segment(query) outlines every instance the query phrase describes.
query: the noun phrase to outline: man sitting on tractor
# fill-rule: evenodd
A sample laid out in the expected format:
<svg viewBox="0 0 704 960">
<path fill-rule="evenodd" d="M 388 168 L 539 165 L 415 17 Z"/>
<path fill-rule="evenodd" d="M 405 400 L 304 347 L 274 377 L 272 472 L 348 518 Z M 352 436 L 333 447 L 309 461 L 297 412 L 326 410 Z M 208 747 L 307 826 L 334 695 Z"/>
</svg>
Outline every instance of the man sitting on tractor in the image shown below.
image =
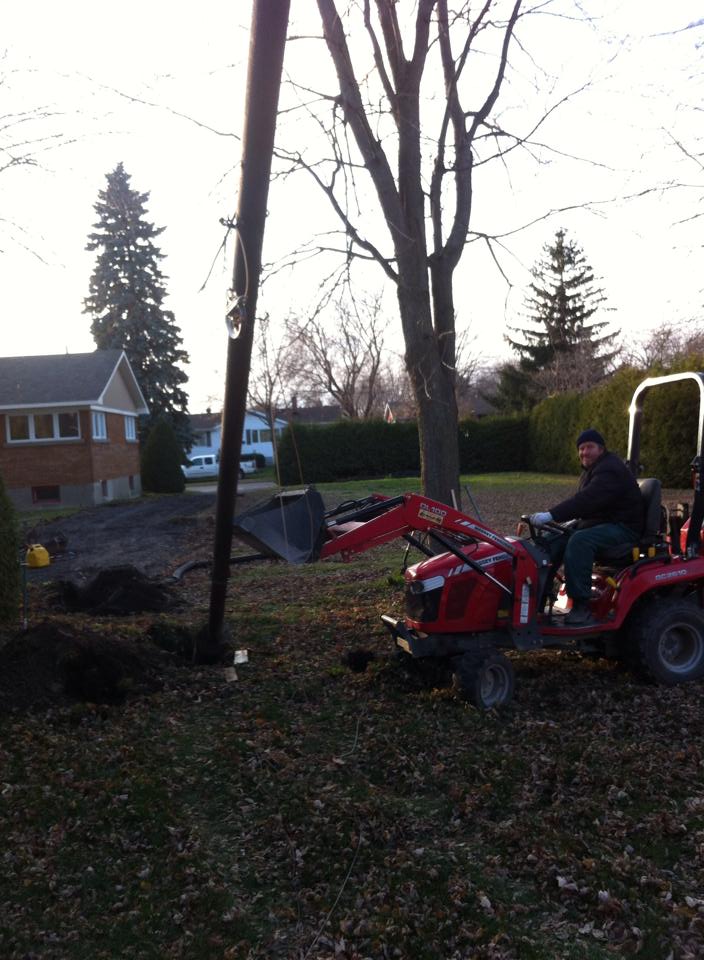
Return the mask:
<svg viewBox="0 0 704 960">
<path fill-rule="evenodd" d="M 563 561 L 567 592 L 573 607 L 563 620 L 565 627 L 587 627 L 595 622 L 589 607 L 593 563 L 599 550 L 607 547 L 622 546 L 625 550 L 637 544 L 643 528 L 643 502 L 637 481 L 628 468 L 617 455 L 607 450 L 604 438 L 596 429 L 585 429 L 577 439 L 577 450 L 583 472 L 576 494 L 543 512 L 532 514 L 529 519 L 532 525 L 540 527 L 551 522 L 561 523 L 578 519 L 572 531 L 545 540 L 554 564 Z"/>
</svg>

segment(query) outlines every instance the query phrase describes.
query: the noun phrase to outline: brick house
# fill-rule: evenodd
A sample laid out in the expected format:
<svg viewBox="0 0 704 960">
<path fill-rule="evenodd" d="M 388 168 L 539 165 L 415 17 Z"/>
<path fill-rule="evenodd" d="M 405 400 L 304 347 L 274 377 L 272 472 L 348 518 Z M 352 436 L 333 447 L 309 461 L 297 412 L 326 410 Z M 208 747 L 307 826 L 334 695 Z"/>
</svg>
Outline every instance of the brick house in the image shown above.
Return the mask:
<svg viewBox="0 0 704 960">
<path fill-rule="evenodd" d="M 21 510 L 53 504 L 76 506 L 97 504 L 111 499 L 138 496 L 141 492 L 138 428 L 138 416 L 149 411 L 124 350 L 114 349 L 81 354 L 27 357 L 0 357 L 0 472 L 9 495 L 16 507 Z"/>
</svg>

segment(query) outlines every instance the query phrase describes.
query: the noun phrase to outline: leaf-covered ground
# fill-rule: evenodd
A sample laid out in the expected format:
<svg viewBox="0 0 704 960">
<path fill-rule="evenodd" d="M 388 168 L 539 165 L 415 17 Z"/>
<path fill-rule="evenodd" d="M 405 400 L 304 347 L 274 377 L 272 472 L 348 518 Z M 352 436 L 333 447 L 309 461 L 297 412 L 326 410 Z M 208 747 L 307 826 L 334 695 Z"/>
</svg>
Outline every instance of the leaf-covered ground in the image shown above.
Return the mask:
<svg viewBox="0 0 704 960">
<path fill-rule="evenodd" d="M 124 701 L 96 706 L 64 695 L 39 701 L 36 709 L 5 709 L 0 717 L 0 958 L 92 958 L 316 958 L 453 958 L 607 958 L 632 955 L 659 960 L 704 957 L 704 684 L 667 689 L 646 684 L 614 664 L 557 652 L 515 656 L 516 698 L 503 713 L 484 715 L 399 666 L 378 615 L 401 610 L 400 547 L 392 546 L 353 562 L 294 568 L 271 565 L 233 568 L 227 613 L 235 648 L 249 652 L 245 663 L 195 668 L 173 653 L 155 652 L 153 638 L 179 634 L 177 627 L 205 620 L 210 586 L 205 571 L 195 571 L 181 581 L 185 607 L 176 614 L 120 619 L 52 615 L 46 623 L 68 634 L 100 636 L 136 655 L 142 647 L 150 683 L 139 685 L 127 670 Z M 521 511 L 546 505 L 536 490 L 476 495 L 480 506 L 500 530 Z M 349 653 L 361 647 L 375 656 L 363 673 L 349 669 Z"/>
</svg>

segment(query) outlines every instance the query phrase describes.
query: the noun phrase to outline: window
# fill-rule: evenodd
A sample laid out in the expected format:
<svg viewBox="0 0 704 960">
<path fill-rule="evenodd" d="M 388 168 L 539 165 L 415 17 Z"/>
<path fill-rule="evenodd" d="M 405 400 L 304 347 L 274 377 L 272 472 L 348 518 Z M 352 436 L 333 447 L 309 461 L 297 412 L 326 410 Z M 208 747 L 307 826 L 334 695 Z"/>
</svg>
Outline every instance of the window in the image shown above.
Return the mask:
<svg viewBox="0 0 704 960">
<path fill-rule="evenodd" d="M 251 431 L 252 430 L 248 429 L 245 432 L 245 441 L 247 445 L 251 444 L 252 442 L 251 435 Z"/>
<path fill-rule="evenodd" d="M 42 486 L 32 487 L 32 502 L 36 504 L 39 503 L 55 503 L 60 502 L 60 489 L 57 484 L 52 486 Z"/>
<path fill-rule="evenodd" d="M 272 436 L 271 430 L 268 429 L 260 431 L 260 440 L 262 443 L 267 442 L 271 442 Z"/>
<path fill-rule="evenodd" d="M 8 416 L 7 438 L 9 442 L 25 442 L 54 441 L 60 439 L 76 439 L 80 437 L 79 415 L 76 411 L 61 413 L 39 413 Z"/>
<path fill-rule="evenodd" d="M 80 436 L 78 412 L 70 412 L 68 413 L 62 413 L 58 414 L 58 436 L 61 438 L 77 438 Z"/>
<path fill-rule="evenodd" d="M 30 420 L 29 416 L 13 415 L 8 416 L 9 426 L 9 441 L 15 441 L 30 440 L 29 424 Z"/>
<path fill-rule="evenodd" d="M 52 413 L 33 414 L 34 430 L 34 437 L 39 440 L 48 439 L 53 439 L 54 435 L 54 418 Z"/>
<path fill-rule="evenodd" d="M 136 441 L 137 437 L 136 421 L 136 417 L 132 416 L 125 416 L 124 420 L 125 426 L 125 439 L 131 441 Z"/>
<path fill-rule="evenodd" d="M 92 435 L 94 439 L 107 439 L 106 415 L 102 412 L 94 411 L 92 414 Z"/>
</svg>

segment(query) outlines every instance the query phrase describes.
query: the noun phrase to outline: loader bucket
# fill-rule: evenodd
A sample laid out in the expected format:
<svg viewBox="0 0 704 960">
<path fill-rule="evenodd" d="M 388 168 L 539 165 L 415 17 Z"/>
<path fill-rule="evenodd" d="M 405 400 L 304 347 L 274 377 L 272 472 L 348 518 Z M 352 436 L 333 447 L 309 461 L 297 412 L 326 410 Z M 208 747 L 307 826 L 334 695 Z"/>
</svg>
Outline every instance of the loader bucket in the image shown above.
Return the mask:
<svg viewBox="0 0 704 960">
<path fill-rule="evenodd" d="M 233 521 L 233 532 L 237 538 L 258 550 L 264 555 L 298 564 L 316 560 L 325 537 L 325 512 L 322 498 L 316 490 L 310 489 L 279 493 L 268 500 L 235 517 Z"/>
</svg>

